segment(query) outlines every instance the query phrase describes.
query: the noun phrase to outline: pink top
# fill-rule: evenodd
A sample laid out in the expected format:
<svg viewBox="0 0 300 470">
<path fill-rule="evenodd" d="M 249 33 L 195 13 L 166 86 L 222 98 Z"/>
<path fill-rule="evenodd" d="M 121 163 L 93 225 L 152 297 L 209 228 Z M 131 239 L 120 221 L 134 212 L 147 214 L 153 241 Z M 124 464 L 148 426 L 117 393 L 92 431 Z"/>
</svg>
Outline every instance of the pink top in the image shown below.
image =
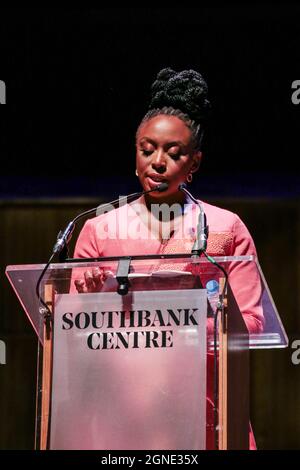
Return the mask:
<svg viewBox="0 0 300 470">
<path fill-rule="evenodd" d="M 177 228 L 171 237 L 163 242 L 154 237 L 146 225 L 139 216 L 139 205 L 135 205 L 136 201 L 112 211 L 87 220 L 78 238 L 74 254 L 75 258 L 122 256 L 168 253 L 186 253 L 190 252 L 194 243 L 199 211 L 197 205 L 188 203 L 186 212 L 184 225 Z M 231 256 L 256 255 L 256 248 L 249 232 L 245 225 L 237 215 L 229 211 L 206 203 L 202 203 L 206 214 L 209 231 L 207 253 L 213 256 Z M 263 330 L 263 316 L 260 303 L 261 291 L 258 273 L 252 263 L 243 263 L 229 268 L 229 282 L 238 303 L 248 329 L 252 333 L 257 333 Z M 191 270 L 191 266 L 187 264 L 181 267 L 182 270 Z M 171 265 L 164 265 L 164 270 L 173 266 Z M 173 265 L 174 269 L 179 269 L 178 265 Z"/>
<path fill-rule="evenodd" d="M 184 227 L 177 227 L 171 237 L 163 242 L 153 236 L 148 227 L 139 216 L 139 207 L 132 202 L 110 212 L 88 220 L 85 224 L 78 238 L 74 254 L 75 258 L 122 256 L 168 253 L 190 253 L 194 243 L 199 211 L 198 206 L 194 204 L 189 204 L 184 217 Z M 209 231 L 207 253 L 213 256 L 231 256 L 256 255 L 255 245 L 249 232 L 245 225 L 237 215 L 231 212 L 206 203 L 202 203 L 206 214 Z M 264 322 L 262 310 L 260 303 L 261 292 L 259 275 L 253 263 L 244 263 L 231 266 L 228 270 L 230 284 L 248 329 L 252 333 L 262 332 Z M 210 352 L 207 356 L 208 375 L 207 380 L 207 423 L 213 423 L 213 409 L 212 405 L 213 395 L 213 356 Z M 207 449 L 212 449 L 214 445 L 212 427 L 207 433 Z M 249 436 L 249 449 L 256 449 L 253 433 L 250 429 Z M 172 266 L 171 261 L 164 269 L 172 268 L 179 269 L 178 264 Z M 186 270 L 191 270 L 191 265 L 187 263 L 180 268 Z M 208 319 L 208 333 L 212 328 L 212 319 Z"/>
</svg>

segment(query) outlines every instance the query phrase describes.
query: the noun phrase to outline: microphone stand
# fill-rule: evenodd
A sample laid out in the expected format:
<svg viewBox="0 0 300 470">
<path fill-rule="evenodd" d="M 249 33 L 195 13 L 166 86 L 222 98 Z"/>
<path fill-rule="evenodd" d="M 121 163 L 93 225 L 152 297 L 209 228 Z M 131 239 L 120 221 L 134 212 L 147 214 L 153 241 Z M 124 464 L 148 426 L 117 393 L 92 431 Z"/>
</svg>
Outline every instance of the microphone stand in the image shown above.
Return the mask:
<svg viewBox="0 0 300 470">
<path fill-rule="evenodd" d="M 74 219 L 70 221 L 65 230 L 59 232 L 58 236 L 51 255 L 42 272 L 36 284 L 36 294 L 40 303 L 42 306 L 39 310 L 41 315 L 43 315 L 45 319 L 51 318 L 51 313 L 48 306 L 43 299 L 40 292 L 40 285 L 54 257 L 58 254 L 59 258 L 59 262 L 64 263 L 68 256 L 68 243 L 70 240 L 76 224 L 78 220 L 88 215 L 97 213 L 99 211 L 111 210 L 116 207 L 121 205 L 121 203 L 130 201 L 140 196 L 156 191 L 162 192 L 168 189 L 168 184 L 165 182 L 158 184 L 155 188 L 145 191 L 137 192 L 112 201 L 110 203 L 106 203 L 78 214 Z"/>
<path fill-rule="evenodd" d="M 197 229 L 197 236 L 191 252 L 193 257 L 200 257 L 201 254 L 206 252 L 207 245 L 207 241 L 209 230 L 209 228 L 207 224 L 206 217 L 201 201 L 199 201 L 188 191 L 185 182 L 179 185 L 179 189 L 189 196 L 190 199 L 196 204 L 197 204 L 200 210 L 199 215 Z"/>
<path fill-rule="evenodd" d="M 82 213 L 77 216 L 69 223 L 64 231 L 60 231 L 57 237 L 57 240 L 53 248 L 53 254 L 61 253 L 64 249 L 64 254 L 60 256 L 60 262 L 64 262 L 68 255 L 68 251 L 66 247 L 71 238 L 76 224 L 78 220 L 88 215 L 97 213 L 97 211 L 105 211 L 106 209 L 110 210 L 114 207 L 120 206 L 123 201 L 125 202 L 130 201 L 142 195 L 155 191 L 161 192 L 167 189 L 167 183 L 162 183 L 155 188 L 147 191 L 137 192 L 112 201 L 110 203 L 106 203 L 94 208 L 88 210 Z M 66 256 L 63 255 L 66 254 Z"/>
<path fill-rule="evenodd" d="M 214 384 L 214 388 L 213 392 L 214 398 L 214 435 L 215 449 L 217 450 L 219 445 L 218 432 L 218 426 L 219 422 L 218 417 L 218 390 L 219 386 L 218 375 L 218 364 L 217 343 L 218 321 L 218 316 L 219 312 L 224 320 L 225 307 L 224 298 L 227 290 L 228 280 L 228 275 L 225 269 L 218 263 L 215 260 L 212 256 L 208 255 L 206 251 L 207 247 L 207 240 L 209 231 L 205 214 L 202 203 L 195 198 L 187 189 L 185 183 L 179 184 L 179 189 L 188 195 L 195 204 L 197 204 L 200 210 L 199 215 L 197 229 L 197 236 L 191 251 L 192 257 L 197 258 L 202 254 L 213 264 L 219 268 L 225 276 L 225 280 L 222 291 L 219 295 L 219 300 L 214 315 L 213 341 L 214 349 L 214 376 L 213 380 Z"/>
</svg>

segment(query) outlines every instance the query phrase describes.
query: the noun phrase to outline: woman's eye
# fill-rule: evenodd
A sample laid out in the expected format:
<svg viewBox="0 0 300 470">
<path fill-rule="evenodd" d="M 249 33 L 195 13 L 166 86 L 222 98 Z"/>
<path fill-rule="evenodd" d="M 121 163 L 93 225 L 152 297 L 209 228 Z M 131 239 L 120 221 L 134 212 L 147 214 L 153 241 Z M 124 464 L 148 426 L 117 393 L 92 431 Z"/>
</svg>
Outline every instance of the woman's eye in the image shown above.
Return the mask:
<svg viewBox="0 0 300 470">
<path fill-rule="evenodd" d="M 141 152 L 146 156 L 150 156 L 153 152 L 152 150 L 142 149 L 141 148 Z"/>
<path fill-rule="evenodd" d="M 179 159 L 182 153 L 182 151 L 180 147 L 177 146 L 173 146 L 168 149 L 168 155 L 173 159 Z"/>
<path fill-rule="evenodd" d="M 176 152 L 178 153 L 169 153 L 169 155 L 172 159 L 176 160 L 180 158 L 180 152 Z"/>
</svg>

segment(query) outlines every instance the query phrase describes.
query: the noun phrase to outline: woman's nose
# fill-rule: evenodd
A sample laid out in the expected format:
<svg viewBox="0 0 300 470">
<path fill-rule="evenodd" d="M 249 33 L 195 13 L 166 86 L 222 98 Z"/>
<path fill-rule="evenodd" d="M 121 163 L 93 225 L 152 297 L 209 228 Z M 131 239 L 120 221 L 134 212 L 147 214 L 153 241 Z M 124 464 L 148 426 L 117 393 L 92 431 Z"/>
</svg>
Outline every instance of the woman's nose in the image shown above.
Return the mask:
<svg viewBox="0 0 300 470">
<path fill-rule="evenodd" d="M 152 161 L 152 166 L 157 172 L 162 173 L 166 170 L 166 161 L 164 156 L 164 152 L 160 151 L 157 151 L 154 156 L 153 160 Z"/>
</svg>

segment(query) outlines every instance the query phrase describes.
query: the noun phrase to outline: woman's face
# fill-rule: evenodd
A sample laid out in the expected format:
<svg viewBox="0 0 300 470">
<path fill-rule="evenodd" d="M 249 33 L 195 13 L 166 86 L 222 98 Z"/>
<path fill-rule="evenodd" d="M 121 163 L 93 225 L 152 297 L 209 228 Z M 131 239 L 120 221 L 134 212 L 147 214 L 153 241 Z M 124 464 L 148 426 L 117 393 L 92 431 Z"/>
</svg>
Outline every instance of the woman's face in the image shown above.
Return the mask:
<svg viewBox="0 0 300 470">
<path fill-rule="evenodd" d="M 197 171 L 201 158 L 201 152 L 193 150 L 191 139 L 192 134 L 190 130 L 181 119 L 175 116 L 159 115 L 154 117 L 142 124 L 138 132 L 136 146 L 136 166 L 139 179 L 144 190 L 149 190 L 155 188 L 160 182 L 168 182 L 168 189 L 163 192 L 152 192 L 150 197 L 164 199 L 182 199 L 182 193 L 178 190 L 178 186 L 186 180 L 188 173 Z"/>
</svg>

